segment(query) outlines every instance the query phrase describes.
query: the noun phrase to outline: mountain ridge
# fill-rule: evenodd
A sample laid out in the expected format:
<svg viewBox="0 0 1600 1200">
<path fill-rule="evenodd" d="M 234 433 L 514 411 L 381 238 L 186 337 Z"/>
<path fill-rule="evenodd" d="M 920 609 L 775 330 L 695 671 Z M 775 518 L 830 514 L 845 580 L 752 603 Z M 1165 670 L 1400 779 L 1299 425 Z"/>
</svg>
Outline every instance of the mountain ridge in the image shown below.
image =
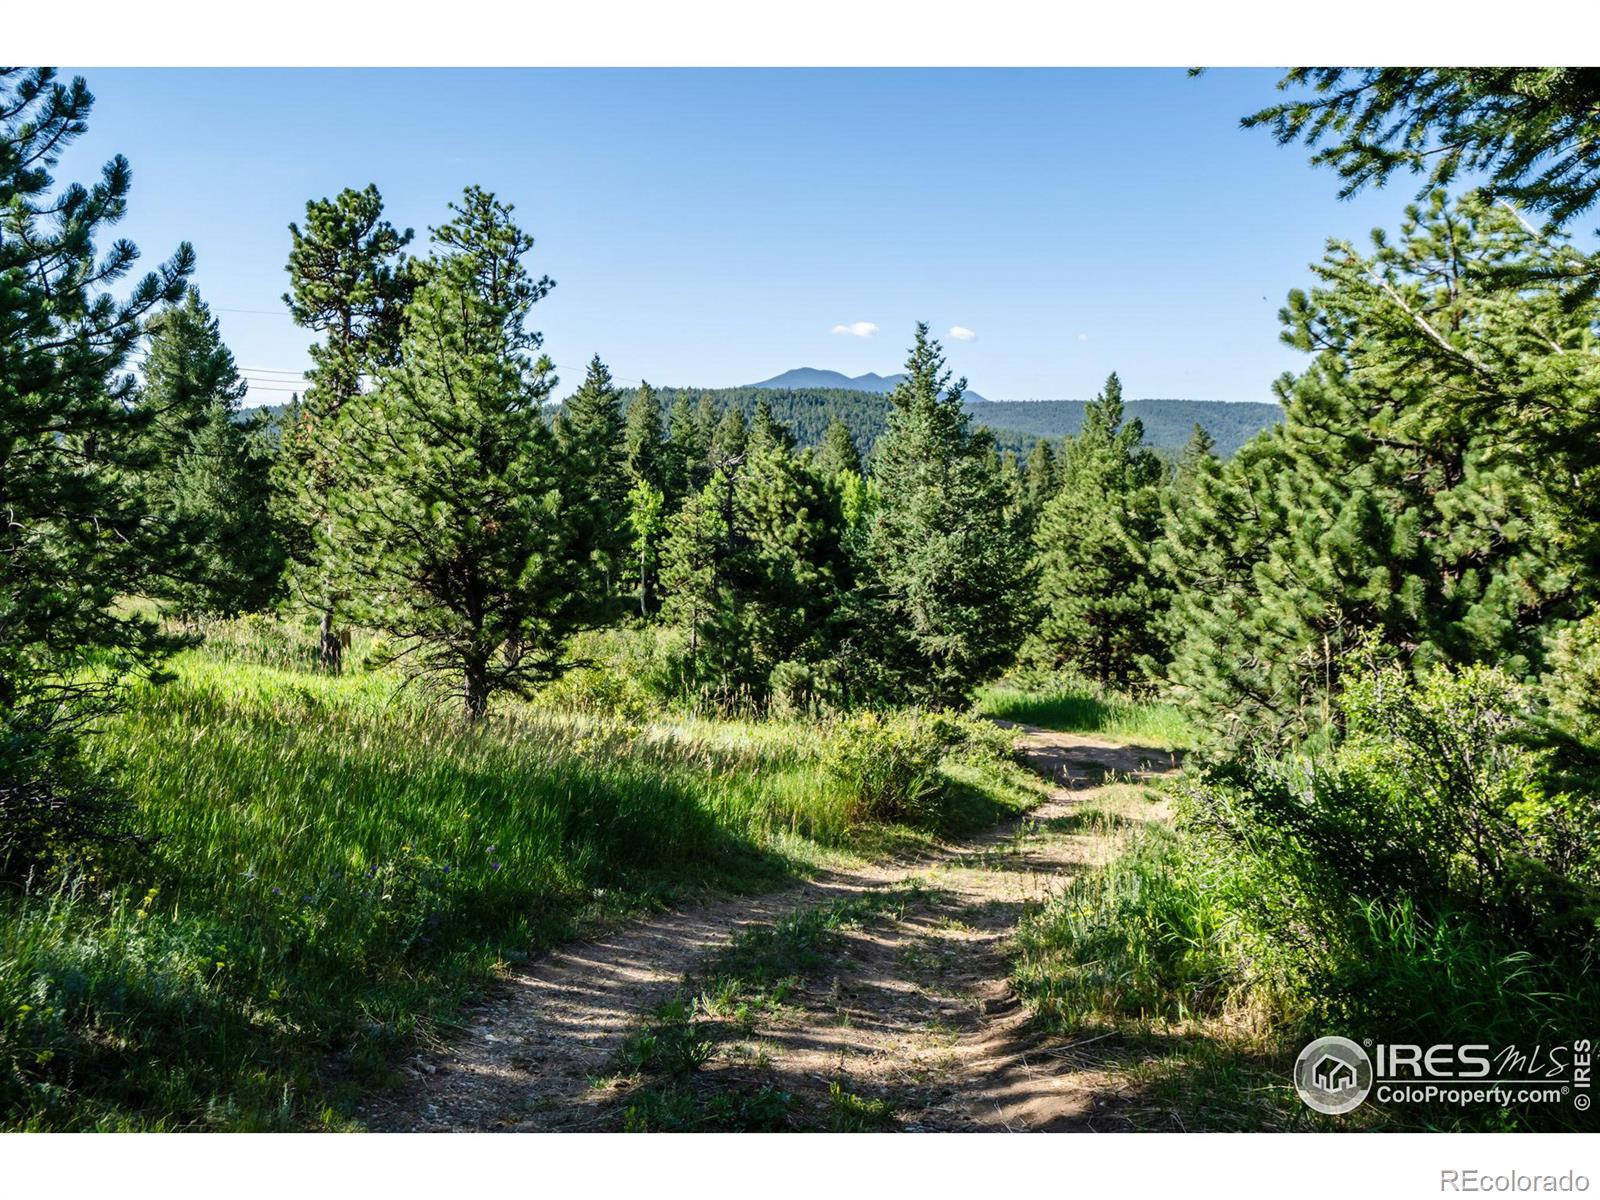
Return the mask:
<svg viewBox="0 0 1600 1200">
<path fill-rule="evenodd" d="M 905 377 L 903 373 L 885 376 L 870 372 L 853 377 L 834 370 L 810 367 L 796 367 L 765 380 L 743 386 L 750 388 L 781 390 L 806 390 L 829 389 L 861 391 L 885 394 L 893 390 Z M 967 400 L 983 403 L 988 399 L 969 389 L 964 395 Z"/>
</svg>

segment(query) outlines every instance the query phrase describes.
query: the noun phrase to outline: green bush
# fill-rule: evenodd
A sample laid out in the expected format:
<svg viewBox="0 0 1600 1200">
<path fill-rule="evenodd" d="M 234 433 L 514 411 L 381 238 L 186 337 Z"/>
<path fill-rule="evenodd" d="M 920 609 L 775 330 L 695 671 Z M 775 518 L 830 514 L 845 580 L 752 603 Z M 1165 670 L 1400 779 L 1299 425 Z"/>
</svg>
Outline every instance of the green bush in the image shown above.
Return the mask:
<svg viewBox="0 0 1600 1200">
<path fill-rule="evenodd" d="M 1019 993 L 1064 1032 L 1097 1021 L 1168 1022 L 1227 1015 L 1229 1029 L 1269 1029 L 1270 1077 L 1281 1079 L 1300 1044 L 1324 1033 L 1416 1043 L 1561 1044 L 1584 1034 L 1600 1011 L 1595 881 L 1594 794 L 1553 787 L 1546 752 L 1525 743 L 1531 705 L 1524 689 L 1498 671 L 1475 667 L 1412 678 L 1389 667 L 1352 679 L 1342 700 L 1342 739 L 1322 753 L 1214 765 L 1183 783 L 1175 833 L 1154 828 L 1129 840 L 1124 854 L 1072 884 L 1020 927 L 1015 972 Z M 1408 1112 L 1398 1120 L 1470 1127 L 1561 1125 L 1572 1113 Z"/>
<path fill-rule="evenodd" d="M 850 797 L 849 818 L 853 823 L 903 821 L 913 824 L 932 825 L 938 817 L 942 787 L 937 770 L 947 748 L 939 728 L 922 714 L 910 713 L 887 716 L 868 711 L 852 718 L 840 725 L 827 756 L 828 771 L 845 785 Z"/>
<path fill-rule="evenodd" d="M 1524 689 L 1495 668 L 1435 669 L 1419 682 L 1390 666 L 1351 681 L 1340 702 L 1345 737 L 1334 751 L 1317 759 L 1256 759 L 1215 767 L 1189 792 L 1190 820 L 1237 851 L 1261 858 L 1294 894 L 1278 897 L 1278 911 L 1285 926 L 1361 904 L 1411 905 L 1425 922 L 1460 913 L 1510 944 L 1552 955 L 1575 945 L 1593 947 L 1600 910 L 1600 855 L 1595 796 L 1549 790 L 1543 754 L 1519 743 L 1531 702 Z"/>
<path fill-rule="evenodd" d="M 852 823 L 899 822 L 934 829 L 975 824 L 961 781 L 963 765 L 991 774 L 1012 760 L 1012 735 L 986 721 L 948 712 L 926 713 L 910 709 L 889 714 L 862 712 L 836 725 L 825 758 L 827 773 L 841 785 L 848 799 L 847 817 Z M 990 806 L 979 803 L 974 811 L 986 810 Z"/>
</svg>

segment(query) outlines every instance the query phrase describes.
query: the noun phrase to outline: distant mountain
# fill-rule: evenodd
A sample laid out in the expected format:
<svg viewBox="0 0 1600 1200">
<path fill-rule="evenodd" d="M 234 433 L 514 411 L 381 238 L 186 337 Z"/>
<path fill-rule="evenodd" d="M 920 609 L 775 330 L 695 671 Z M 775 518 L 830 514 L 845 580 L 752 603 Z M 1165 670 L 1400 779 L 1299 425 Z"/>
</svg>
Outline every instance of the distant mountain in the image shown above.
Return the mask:
<svg viewBox="0 0 1600 1200">
<path fill-rule="evenodd" d="M 746 386 L 753 388 L 784 390 L 807 390 L 834 389 L 883 393 L 891 392 L 905 377 L 902 373 L 883 377 L 873 372 L 853 377 L 831 370 L 803 367 L 790 370 L 772 378 Z M 965 393 L 966 400 L 986 403 L 986 398 L 970 390 Z"/>
</svg>

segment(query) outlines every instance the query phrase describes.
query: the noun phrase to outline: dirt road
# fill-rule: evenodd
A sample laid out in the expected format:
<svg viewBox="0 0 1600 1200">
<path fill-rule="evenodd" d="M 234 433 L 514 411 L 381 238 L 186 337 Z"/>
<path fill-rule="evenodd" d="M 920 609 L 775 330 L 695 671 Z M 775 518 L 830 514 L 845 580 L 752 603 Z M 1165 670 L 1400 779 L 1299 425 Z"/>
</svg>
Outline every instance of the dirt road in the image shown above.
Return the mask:
<svg viewBox="0 0 1600 1200">
<path fill-rule="evenodd" d="M 739 1043 L 714 1056 L 699 1077 L 702 1087 L 772 1087 L 816 1110 L 824 1097 L 855 1097 L 904 1129 L 1091 1129 L 1112 1085 L 1092 1046 L 1041 1043 L 1009 988 L 1005 944 L 1024 911 L 1110 851 L 1119 824 L 1158 816 L 1136 783 L 1177 769 L 1174 755 L 1080 736 L 1019 727 L 1025 761 L 1054 784 L 1049 799 L 1023 819 L 916 861 L 875 864 L 755 898 L 735 898 L 619 928 L 604 938 L 568 947 L 513 971 L 489 1000 L 469 1013 L 463 1037 L 405 1063 L 406 1086 L 371 1098 L 361 1114 L 370 1128 L 396 1130 L 566 1130 L 616 1128 L 627 1088 L 607 1075 L 628 1033 L 740 932 L 821 905 L 913 886 L 912 899 L 891 914 L 842 932 L 827 970 L 808 972 L 779 1008 L 747 1024 Z"/>
</svg>

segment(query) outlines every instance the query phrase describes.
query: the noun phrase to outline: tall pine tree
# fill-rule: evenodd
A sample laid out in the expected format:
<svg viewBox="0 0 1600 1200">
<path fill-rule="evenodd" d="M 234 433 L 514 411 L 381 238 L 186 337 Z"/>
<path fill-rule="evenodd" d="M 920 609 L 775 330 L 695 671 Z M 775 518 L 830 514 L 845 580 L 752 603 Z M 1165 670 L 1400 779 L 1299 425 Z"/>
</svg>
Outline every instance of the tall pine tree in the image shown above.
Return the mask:
<svg viewBox="0 0 1600 1200">
<path fill-rule="evenodd" d="M 566 402 L 555 423 L 555 434 L 568 480 L 563 492 L 576 528 L 580 554 L 593 562 L 603 580 L 603 589 L 594 602 L 608 606 L 619 594 L 631 539 L 628 526 L 629 480 L 624 459 L 623 417 L 619 394 L 605 365 L 597 355 L 590 361 L 583 384 Z"/>
<path fill-rule="evenodd" d="M 1317 270 L 1322 284 L 1310 293 L 1293 293 L 1283 314 L 1287 341 L 1316 355 L 1305 373 L 1279 382 L 1287 420 L 1222 466 L 1206 465 L 1196 474 L 1193 503 L 1170 516 L 1161 564 L 1180 590 L 1170 626 L 1177 640 L 1166 678 L 1174 695 L 1221 733 L 1231 725 L 1276 741 L 1298 737 L 1336 717 L 1341 665 L 1350 648 L 1375 633 L 1387 651 L 1414 667 L 1491 661 L 1525 677 L 1541 670 L 1552 637 L 1596 603 L 1597 523 L 1584 429 L 1600 385 L 1600 366 L 1587 350 L 1596 318 L 1593 302 L 1573 304 L 1559 277 L 1565 250 L 1503 208 L 1471 195 L 1452 207 L 1439 195 L 1410 209 L 1397 238 L 1376 235 L 1369 255 L 1336 241 Z"/>
<path fill-rule="evenodd" d="M 1038 555 L 1040 620 L 1029 656 L 1051 666 L 1068 668 L 1103 683 L 1125 686 L 1142 677 L 1141 663 L 1160 654 L 1159 617 L 1166 604 L 1165 591 L 1147 568 L 1149 548 L 1160 532 L 1160 490 L 1164 470 L 1155 454 L 1143 446 L 1140 421 L 1125 421 L 1120 380 L 1113 372 L 1100 395 L 1086 406 L 1082 430 L 1064 446 L 1058 489 L 1041 510 L 1033 536 Z"/>
<path fill-rule="evenodd" d="M 888 426 L 873 455 L 873 477 L 881 496 L 873 510 L 865 542 L 865 590 L 855 611 L 862 628 L 857 638 L 860 685 L 890 700 L 908 700 L 939 708 L 957 705 L 1010 661 L 1023 632 L 1027 589 L 1027 546 L 1006 510 L 1008 496 L 989 459 L 993 441 L 987 431 L 972 432 L 962 402 L 965 380 L 953 381 L 937 341 L 929 337 L 926 322 L 918 324 L 903 380 L 892 393 Z"/>
<path fill-rule="evenodd" d="M 112 832 L 102 791 L 84 774 L 76 754 L 77 739 L 95 718 L 117 704 L 129 673 L 153 673 L 173 644 L 154 622 L 118 604 L 173 568 L 174 550 L 151 517 L 139 477 L 150 468 L 147 414 L 134 405 L 135 381 L 125 368 L 151 312 L 180 299 L 194 260 L 188 244 L 119 299 L 108 290 L 127 277 L 139 255 L 132 243 L 118 239 L 101 253 L 95 244 L 126 214 L 131 175 L 126 159 L 113 157 L 93 184 L 57 187 L 50 171 L 85 129 L 94 100 L 81 78 L 63 85 L 49 69 L 0 71 L 0 515 L 0 796 L 0 877 L 19 878 L 85 839 Z"/>
<path fill-rule="evenodd" d="M 633 552 L 630 573 L 641 617 L 654 613 L 659 607 L 659 564 L 666 514 L 671 510 L 669 457 L 663 440 L 662 411 L 658 393 L 643 380 L 626 410 L 624 434 L 624 458 L 631 484 L 629 494 L 629 526 L 633 535 Z"/>
<path fill-rule="evenodd" d="M 603 619 L 597 567 L 564 489 L 573 485 L 542 409 L 554 383 L 550 360 L 540 353 L 541 336 L 524 325 L 531 309 L 554 286 L 548 278 L 532 279 L 522 262 L 534 241 L 512 222 L 512 209 L 481 188 L 470 187 L 452 208 L 454 219 L 433 231 L 434 252 L 416 271 L 421 285 L 411 304 L 400 354 L 380 371 L 380 385 L 358 414 L 344 413 L 339 436 L 350 449 L 349 464 L 332 498 L 339 578 L 361 616 L 392 639 L 398 658 L 411 672 L 443 683 L 461 700 L 468 720 L 482 719 L 497 691 L 523 694 L 560 673 L 568 635 Z"/>
<path fill-rule="evenodd" d="M 327 336 L 310 350 L 313 365 L 298 407 L 296 425 L 282 438 L 277 482 L 283 525 L 294 565 L 296 589 L 303 603 L 320 615 L 320 658 L 325 670 L 336 674 L 342 665 L 342 642 L 334 626 L 339 597 L 326 562 L 332 553 L 330 496 L 340 488 L 345 454 L 338 435 L 344 410 L 361 396 L 364 379 L 392 360 L 397 348 L 404 308 L 413 286 L 403 253 L 413 231 L 398 232 L 383 216 L 383 202 L 375 184 L 361 191 L 347 188 L 334 198 L 307 202 L 305 229 L 290 223 L 291 247 L 287 266 L 292 288 L 283 298 L 296 324 Z"/>
<path fill-rule="evenodd" d="M 184 616 L 227 615 L 264 608 L 276 598 L 285 558 L 273 520 L 270 483 L 271 448 L 262 419 L 242 420 L 238 405 L 246 390 L 209 308 L 192 288 L 181 303 L 158 312 L 147 325 L 148 349 L 137 407 L 150 421 L 145 434 L 151 463 L 143 478 L 152 512 L 166 527 L 168 536 L 186 545 L 193 555 L 186 571 L 154 584 L 152 593 L 171 602 Z"/>
</svg>

